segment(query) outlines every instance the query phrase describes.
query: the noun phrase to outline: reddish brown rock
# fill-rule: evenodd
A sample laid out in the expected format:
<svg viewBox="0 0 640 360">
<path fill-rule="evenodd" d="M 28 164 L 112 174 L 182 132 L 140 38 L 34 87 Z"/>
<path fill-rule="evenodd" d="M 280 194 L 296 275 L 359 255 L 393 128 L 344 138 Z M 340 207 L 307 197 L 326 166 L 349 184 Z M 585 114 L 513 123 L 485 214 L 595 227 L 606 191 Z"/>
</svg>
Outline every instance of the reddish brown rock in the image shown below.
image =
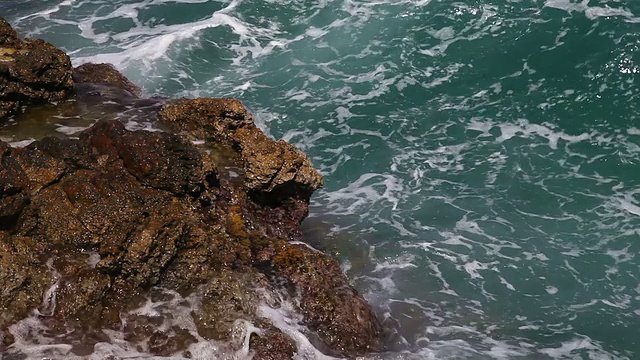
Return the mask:
<svg viewBox="0 0 640 360">
<path fill-rule="evenodd" d="M 73 71 L 73 79 L 75 83 L 81 83 L 100 84 L 115 87 L 127 91 L 132 96 L 138 98 L 140 97 L 142 93 L 141 89 L 127 78 L 117 71 L 113 65 L 103 63 L 99 64 L 87 63 L 74 68 Z"/>
<path fill-rule="evenodd" d="M 64 174 L 67 169 L 65 163 L 33 147 L 28 147 L 15 151 L 14 156 L 22 169 L 29 180 L 29 192 L 37 191 L 58 180 Z"/>
<path fill-rule="evenodd" d="M 0 335 L 9 333 L 7 328 L 17 319 L 23 318 L 33 309 L 38 307 L 42 300 L 42 295 L 50 284 L 49 275 L 43 263 L 38 259 L 37 254 L 38 247 L 31 239 L 13 236 L 9 236 L 7 232 L 0 231 L 0 282 L 2 289 L 0 296 Z"/>
<path fill-rule="evenodd" d="M 255 264 L 280 279 L 288 283 L 292 293 L 301 296 L 300 304 L 305 322 L 336 355 L 362 354 L 383 349 L 380 341 L 381 327 L 369 306 L 346 281 L 337 262 L 326 255 L 301 245 L 293 245 L 273 237 L 288 239 L 296 238 L 298 225 L 307 216 L 309 199 L 313 191 L 322 185 L 322 178 L 312 166 L 305 154 L 284 141 L 275 141 L 265 136 L 253 123 L 252 117 L 237 100 L 223 99 L 204 99 L 182 100 L 164 106 L 158 117 L 173 130 L 193 139 L 205 139 L 212 144 L 223 143 L 240 152 L 239 164 L 244 170 L 242 186 L 247 195 L 236 200 L 243 206 L 252 210 L 244 216 L 236 210 L 229 211 L 228 229 L 232 229 L 231 234 L 241 238 L 251 238 Z M 247 228 L 253 228 L 262 231 L 262 235 L 253 235 Z M 263 226 L 266 224 L 278 224 L 274 226 Z"/>
<path fill-rule="evenodd" d="M 74 139 L 45 138 L 17 150 L 0 141 L 0 289 L 0 347 L 11 346 L 12 338 L 7 327 L 36 308 L 53 334 L 83 334 L 84 348 L 73 354 L 88 354 L 93 344 L 104 340 L 104 329 L 121 329 L 127 341 L 147 341 L 149 351 L 156 355 L 187 354 L 187 347 L 200 339 L 227 341 L 230 352 L 242 349 L 246 340 L 255 359 L 289 359 L 296 353 L 295 341 L 258 313 L 259 305 L 281 297 L 295 305 L 317 348 L 331 355 L 351 357 L 382 350 L 380 324 L 364 299 L 349 285 L 335 260 L 311 248 L 288 241 L 301 239 L 299 224 L 307 215 L 310 195 L 323 184 L 320 176 L 304 153 L 287 143 L 270 139 L 255 126 L 252 116 L 237 99 L 182 99 L 164 105 L 157 117 L 171 133 L 162 132 L 128 131 L 119 121 L 100 121 Z M 71 80 L 67 72 L 57 73 L 64 59 L 43 41 L 20 40 L 6 22 L 0 21 L 0 46 L 11 46 L 0 55 L 0 113 L 1 117 L 23 105 L 64 98 Z M 198 335 L 174 325 L 163 328 L 159 316 L 131 314 L 123 327 L 122 316 L 151 298 L 163 299 L 169 292 L 173 298 L 194 302 L 191 313 Z M 75 78 L 79 83 L 91 82 L 136 94 L 136 87 L 109 65 L 84 65 L 76 69 Z M 37 58 L 52 67 L 33 73 Z M 255 326 L 250 334 L 238 332 L 238 323 Z M 57 305 L 50 301 L 47 289 L 56 289 Z M 18 88 L 17 96 L 1 97 Z M 206 140 L 204 145 L 193 145 L 192 140 Z"/>
<path fill-rule="evenodd" d="M 198 98 L 200 99 L 182 99 L 173 101 L 162 108 L 159 114 L 159 119 L 173 130 L 187 135 L 195 139 L 209 140 L 214 143 L 220 143 L 231 146 L 237 146 L 234 136 L 237 129 L 247 127 L 255 127 L 252 116 L 246 110 L 239 100 L 231 99 Z"/>
<path fill-rule="evenodd" d="M 101 152 L 115 152 L 122 161 L 122 165 L 143 184 L 156 188 L 170 191 L 178 195 L 182 195 L 199 191 L 205 175 L 202 169 L 203 165 L 199 152 L 193 147 L 186 144 L 176 136 L 163 133 L 146 133 L 142 136 L 138 133 L 128 132 L 119 122 L 104 122 L 96 126 L 89 132 L 83 134 L 83 140 Z"/>
<path fill-rule="evenodd" d="M 322 186 L 322 178 L 304 154 L 293 146 L 283 141 L 276 142 L 266 136 L 255 126 L 252 116 L 237 99 L 228 99 L 200 98 L 192 100 L 183 99 L 164 105 L 159 114 L 159 119 L 175 131 L 206 139 L 213 143 L 225 143 L 240 151 L 245 172 L 245 187 L 250 191 L 262 194 L 274 194 L 272 198 L 286 198 L 294 195 L 308 200 L 314 190 Z"/>
<path fill-rule="evenodd" d="M 20 41 L 16 32 L 6 20 L 0 17 L 0 44 L 4 44 L 2 45 L 5 46 L 5 52 L 7 52 L 6 48 L 12 49 L 19 45 Z M 5 57 L 10 54 L 4 54 Z M 8 50 L 9 53 L 12 50 Z"/>
<path fill-rule="evenodd" d="M 63 52 L 52 45 L 42 40 L 26 39 L 19 39 L 14 31 L 4 19 L 0 19 L 0 119 L 7 117 L 20 111 L 22 107 L 32 104 L 40 104 L 64 100 L 72 94 L 74 88 L 70 58 Z"/>
<path fill-rule="evenodd" d="M 193 140 L 206 140 L 209 146 L 227 148 L 238 155 L 230 157 L 231 163 L 243 170 L 242 176 L 244 189 L 251 199 L 248 205 L 257 204 L 252 213 L 261 218 L 258 222 L 263 224 L 262 229 L 268 236 L 287 237 L 291 239 L 299 237 L 298 226 L 308 214 L 308 203 L 313 191 L 322 186 L 322 177 L 314 168 L 304 153 L 284 141 L 275 141 L 267 137 L 255 126 L 252 116 L 237 99 L 200 98 L 192 100 L 183 99 L 172 102 L 163 106 L 158 115 L 160 121 L 171 129 Z"/>
</svg>

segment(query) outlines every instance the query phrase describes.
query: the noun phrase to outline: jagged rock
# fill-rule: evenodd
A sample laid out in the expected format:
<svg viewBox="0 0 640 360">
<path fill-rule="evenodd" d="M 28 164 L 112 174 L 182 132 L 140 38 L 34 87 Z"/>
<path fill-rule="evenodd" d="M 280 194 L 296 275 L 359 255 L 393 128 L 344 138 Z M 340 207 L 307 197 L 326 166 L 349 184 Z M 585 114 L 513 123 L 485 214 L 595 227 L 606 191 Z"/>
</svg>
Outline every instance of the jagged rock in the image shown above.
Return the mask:
<svg viewBox="0 0 640 360">
<path fill-rule="evenodd" d="M 262 194 L 269 194 L 272 202 L 277 203 L 278 199 L 296 196 L 302 199 L 308 199 L 315 190 L 322 186 L 322 178 L 307 159 L 306 155 L 292 145 L 281 140 L 276 142 L 265 136 L 259 129 L 248 128 L 238 129 L 234 137 L 241 148 L 241 154 L 244 160 L 245 174 L 245 186 L 251 191 Z"/>
<path fill-rule="evenodd" d="M 7 334 L 7 327 L 17 319 L 24 317 L 32 309 L 37 308 L 42 300 L 42 295 L 49 285 L 50 280 L 45 267 L 37 257 L 39 247 L 32 239 L 16 236 L 11 236 L 6 232 L 0 231 L 0 283 L 2 287 L 0 298 L 0 335 Z"/>
<path fill-rule="evenodd" d="M 5 143 L 0 140 L 0 230 L 10 228 L 14 223 L 28 201 L 28 195 L 27 191 L 28 183 L 28 178 L 16 159 L 10 156 L 11 148 Z"/>
<path fill-rule="evenodd" d="M 0 43 L 7 48 L 11 49 L 15 48 L 19 45 L 20 41 L 16 32 L 6 20 L 0 17 Z M 11 50 L 3 50 L 10 53 L 11 53 Z M 3 56 L 7 56 L 7 54 Z"/>
<path fill-rule="evenodd" d="M 99 84 L 113 87 L 127 91 L 132 97 L 139 98 L 142 93 L 141 89 L 127 78 L 117 71 L 113 65 L 102 63 L 101 64 L 85 63 L 73 69 L 73 79 L 76 84 L 85 83 L 94 85 Z"/>
<path fill-rule="evenodd" d="M 102 153 L 108 153 L 115 152 L 122 161 L 122 165 L 143 184 L 156 188 L 170 191 L 178 195 L 199 191 L 204 177 L 200 155 L 196 149 L 186 144 L 175 136 L 164 133 L 146 133 L 142 135 L 126 131 L 120 122 L 103 122 L 92 128 L 92 132 L 87 132 L 82 135 L 84 140 L 90 145 Z"/>
<path fill-rule="evenodd" d="M 22 107 L 31 104 L 39 104 L 58 101 L 65 99 L 72 94 L 74 88 L 70 58 L 63 52 L 52 45 L 42 40 L 26 39 L 19 39 L 15 32 L 5 20 L 0 17 L 0 119 L 7 117 L 20 111 Z"/>
<path fill-rule="evenodd" d="M 159 113 L 159 120 L 169 126 L 172 130 L 188 135 L 194 139 L 201 139 L 216 143 L 222 143 L 231 146 L 237 146 L 234 136 L 237 129 L 247 127 L 255 127 L 252 116 L 247 111 L 239 100 L 231 99 L 197 98 L 199 99 L 181 99 L 171 102 L 163 107 Z"/>
<path fill-rule="evenodd" d="M 295 238 L 299 236 L 298 227 L 301 222 L 308 214 L 308 202 L 313 192 L 323 185 L 322 177 L 314 168 L 304 153 L 284 141 L 275 141 L 269 138 L 254 124 L 253 117 L 238 100 L 232 99 L 198 98 L 193 100 L 181 99 L 164 105 L 158 114 L 159 120 L 171 129 L 193 140 L 206 140 L 210 146 L 226 146 L 238 153 L 236 166 L 243 168 L 243 185 L 252 202 L 261 205 L 252 212 L 261 217 L 263 224 L 273 224 L 270 228 L 264 230 L 271 236 Z"/>
<path fill-rule="evenodd" d="M 348 283 L 335 260 L 306 246 L 289 242 L 300 239 L 299 223 L 307 216 L 310 197 L 323 181 L 304 153 L 283 141 L 273 141 L 255 126 L 253 118 L 239 101 L 230 99 L 182 99 L 166 104 L 157 114 L 164 127 L 178 134 L 127 130 L 119 121 L 100 121 L 74 139 L 45 138 L 22 148 L 12 148 L 0 141 L 0 290 L 0 351 L 13 341 L 7 327 L 35 309 L 46 318 L 52 332 L 86 335 L 96 343 L 105 334 L 100 330 L 121 326 L 121 315 L 141 304 L 161 288 L 190 299 L 201 299 L 191 312 L 200 338 L 229 341 L 235 352 L 245 339 L 255 359 L 287 359 L 296 354 L 295 342 L 258 312 L 261 301 L 283 297 L 295 305 L 318 348 L 332 355 L 351 357 L 382 349 L 381 326 L 368 304 Z M 179 353 L 197 340 L 189 331 L 177 327 L 159 328 L 155 317 L 133 315 L 123 330 L 126 339 L 147 341 L 149 351 L 161 356 Z M 129 81 L 115 73 L 103 78 L 89 76 L 104 65 L 87 65 L 76 70 L 76 81 L 91 81 L 133 92 Z M 28 54 L 35 45 L 47 49 L 41 42 L 19 40 L 5 22 L 0 22 L 0 41 Z M 249 322 L 259 329 L 245 338 L 238 339 L 237 322 Z M 57 305 L 48 300 L 46 289 L 57 289 Z M 67 88 L 67 75 L 59 76 L 63 83 L 46 89 Z M 13 61 L 23 53 L 13 52 L 7 66 L 20 67 Z M 36 98 L 19 99 L 19 107 Z M 38 101 L 55 99 L 42 93 Z M 194 145 L 193 140 L 206 140 L 204 145 Z"/>
<path fill-rule="evenodd" d="M 292 359 L 296 351 L 296 345 L 292 340 L 278 329 L 271 325 L 263 321 L 263 323 L 257 324 L 263 328 L 261 334 L 252 334 L 250 338 L 250 347 L 254 353 L 252 360 L 271 360 Z"/>
<path fill-rule="evenodd" d="M 258 321 L 255 314 L 259 296 L 250 289 L 272 287 L 284 281 L 292 297 L 300 296 L 300 307 L 304 322 L 335 355 L 352 355 L 380 349 L 380 324 L 362 298 L 348 285 L 335 260 L 301 245 L 293 245 L 281 238 L 268 237 L 258 224 L 266 220 L 270 210 L 255 214 L 254 210 L 263 205 L 253 203 L 245 185 L 210 180 L 218 177 L 215 164 L 206 165 L 205 156 L 192 145 L 176 135 L 126 130 L 118 121 L 103 121 L 82 133 L 79 140 L 47 138 L 15 150 L 2 143 L 0 181 L 3 188 L 0 211 L 4 216 L 0 262 L 8 262 L 0 270 L 0 286 L 7 290 L 0 295 L 0 304 L 6 309 L 18 309 L 4 320 L 4 326 L 30 308 L 37 307 L 43 291 L 51 282 L 51 271 L 41 261 L 53 259 L 50 267 L 60 274 L 58 301 L 53 317 L 66 324 L 89 318 L 81 326 L 107 326 L 118 321 L 117 315 L 126 304 L 123 300 L 159 286 L 187 293 L 200 292 L 205 302 L 198 314 L 199 330 L 217 340 L 232 336 L 233 320 L 239 318 Z M 289 354 L 290 347 L 285 335 L 274 332 L 252 340 L 262 357 L 267 358 L 265 339 L 275 337 L 280 350 Z M 96 252 L 100 260 L 92 265 L 86 260 L 88 252 Z M 18 255 L 6 244 L 23 244 Z M 156 334 L 158 344 L 170 345 L 162 334 Z"/>
<path fill-rule="evenodd" d="M 300 304 L 305 324 L 315 331 L 322 341 L 321 347 L 327 345 L 333 355 L 340 356 L 382 351 L 380 336 L 382 329 L 370 307 L 346 281 L 336 260 L 318 251 L 301 244 L 294 245 L 281 241 L 273 240 L 256 255 L 257 259 L 268 263 L 276 277 L 286 282 L 288 287 L 300 297 Z"/>
<path fill-rule="evenodd" d="M 257 294 L 252 289 L 261 285 L 257 282 L 261 280 L 254 274 L 244 274 L 227 271 L 223 271 L 216 275 L 214 279 L 199 287 L 196 292 L 200 303 L 195 312 L 195 322 L 200 334 L 206 338 L 215 340 L 228 339 L 233 336 L 233 323 L 239 319 L 248 319 L 247 314 L 252 314 L 256 312 L 256 308 L 259 301 Z"/>
<path fill-rule="evenodd" d="M 304 154 L 293 146 L 283 141 L 276 142 L 266 136 L 255 126 L 252 116 L 237 99 L 226 99 L 201 98 L 192 100 L 183 99 L 164 105 L 159 114 L 159 118 L 175 130 L 215 142 L 224 142 L 241 151 L 245 173 L 245 187 L 250 191 L 267 194 L 273 194 L 274 198 L 296 195 L 308 200 L 313 191 L 322 186 L 322 178 Z"/>
</svg>

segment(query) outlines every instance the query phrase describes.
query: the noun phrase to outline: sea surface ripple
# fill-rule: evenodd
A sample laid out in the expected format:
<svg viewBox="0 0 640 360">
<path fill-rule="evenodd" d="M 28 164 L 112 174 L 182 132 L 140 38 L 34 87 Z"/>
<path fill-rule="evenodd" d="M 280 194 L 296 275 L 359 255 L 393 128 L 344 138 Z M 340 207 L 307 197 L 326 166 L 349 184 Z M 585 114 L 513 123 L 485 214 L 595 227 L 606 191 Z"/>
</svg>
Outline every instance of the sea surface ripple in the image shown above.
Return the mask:
<svg viewBox="0 0 640 360">
<path fill-rule="evenodd" d="M 640 1 L 604 0 L 318 0 L 213 1 L 209 0 L 34 0 L 0 2 L 0 12 L 25 36 L 44 38 L 68 52 L 76 65 L 86 62 L 112 62 L 150 95 L 238 97 L 252 110 L 264 131 L 304 149 L 325 177 L 326 185 L 314 198 L 310 217 L 304 224 L 310 243 L 339 257 L 350 280 L 371 302 L 389 330 L 389 353 L 373 356 L 382 359 L 636 359 L 640 357 L 640 87 Z M 4 134 L 12 141 L 26 140 Z"/>
</svg>

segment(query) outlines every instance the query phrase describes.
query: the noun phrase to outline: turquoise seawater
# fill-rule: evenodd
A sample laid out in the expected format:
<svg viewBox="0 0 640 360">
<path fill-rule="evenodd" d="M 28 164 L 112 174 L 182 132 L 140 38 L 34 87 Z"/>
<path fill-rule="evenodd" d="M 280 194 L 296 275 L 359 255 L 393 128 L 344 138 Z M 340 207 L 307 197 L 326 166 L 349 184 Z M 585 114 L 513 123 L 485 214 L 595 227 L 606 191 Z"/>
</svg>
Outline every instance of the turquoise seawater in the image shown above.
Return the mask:
<svg viewBox="0 0 640 360">
<path fill-rule="evenodd" d="M 640 10 L 638 0 L 261 0 L 212 1 L 208 0 L 7 0 L 0 2 L 0 12 L 25 36 L 42 38 L 67 51 L 76 65 L 85 62 L 112 62 L 150 95 L 236 97 L 243 101 L 269 136 L 285 139 L 305 151 L 325 177 L 326 186 L 314 196 L 310 217 L 304 225 L 310 243 L 339 257 L 350 280 L 372 304 L 391 333 L 385 358 L 480 359 L 640 359 Z"/>
</svg>

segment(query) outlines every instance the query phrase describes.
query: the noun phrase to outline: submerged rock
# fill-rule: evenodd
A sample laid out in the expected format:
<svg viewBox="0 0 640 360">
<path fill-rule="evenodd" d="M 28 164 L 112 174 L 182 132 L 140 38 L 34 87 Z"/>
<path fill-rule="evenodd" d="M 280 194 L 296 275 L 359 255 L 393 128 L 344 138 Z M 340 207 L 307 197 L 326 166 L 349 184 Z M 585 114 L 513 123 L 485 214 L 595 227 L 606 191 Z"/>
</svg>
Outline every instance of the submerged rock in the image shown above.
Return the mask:
<svg viewBox="0 0 640 360">
<path fill-rule="evenodd" d="M 258 310 L 262 306 L 279 307 L 281 300 L 293 304 L 310 339 L 327 354 L 351 357 L 382 350 L 380 323 L 367 303 L 347 282 L 335 259 L 292 240 L 301 240 L 300 223 L 307 216 L 310 195 L 322 185 L 322 179 L 304 153 L 283 141 L 273 141 L 255 126 L 252 117 L 239 101 L 231 99 L 182 99 L 166 103 L 157 113 L 158 122 L 170 132 L 128 131 L 120 121 L 99 121 L 76 139 L 48 137 L 21 148 L 13 148 L 0 141 L 0 289 L 0 348 L 11 350 L 14 336 L 22 336 L 10 326 L 28 315 L 46 318 L 50 333 L 81 334 L 85 348 L 104 340 L 104 329 L 121 330 L 127 340 L 145 340 L 148 351 L 158 355 L 189 354 L 188 348 L 200 339 L 230 342 L 228 351 L 242 351 L 246 346 L 256 359 L 290 359 L 297 351 L 294 339 Z M 132 311 L 152 299 L 190 305 L 193 327 L 160 326 L 158 316 Z M 77 81 L 95 81 L 129 91 L 130 82 L 120 74 L 101 82 L 100 78 L 76 74 Z M 0 31 L 0 41 L 14 45 L 19 43 L 14 34 Z M 104 67 L 84 65 L 83 71 L 98 71 Z M 170 292 L 182 300 L 162 300 Z M 76 348 L 74 355 L 88 351 Z"/>
<path fill-rule="evenodd" d="M 48 103 L 63 100 L 72 94 L 74 87 L 71 62 L 66 54 L 52 45 L 42 40 L 26 39 L 19 39 L 16 33 L 4 19 L 0 18 L 0 120 L 19 111 L 26 105 Z"/>
</svg>

